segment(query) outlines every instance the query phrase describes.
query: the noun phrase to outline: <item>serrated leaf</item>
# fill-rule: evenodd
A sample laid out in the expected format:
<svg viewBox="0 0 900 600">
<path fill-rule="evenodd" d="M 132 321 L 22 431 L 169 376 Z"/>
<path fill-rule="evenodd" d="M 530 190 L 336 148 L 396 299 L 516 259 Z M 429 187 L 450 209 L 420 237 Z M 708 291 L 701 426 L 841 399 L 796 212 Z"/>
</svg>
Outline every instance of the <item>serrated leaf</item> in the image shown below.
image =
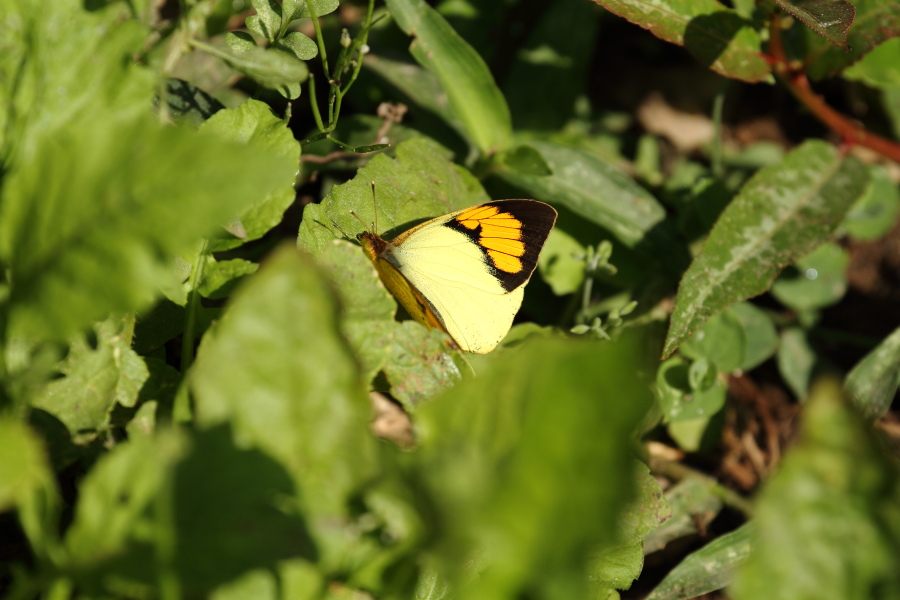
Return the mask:
<svg viewBox="0 0 900 600">
<path fill-rule="evenodd" d="M 852 65 L 843 72 L 843 77 L 847 79 L 864 82 L 871 87 L 884 89 L 900 86 L 900 67 L 896 58 L 900 55 L 900 38 L 895 37 L 880 44 L 874 48 L 859 61 Z"/>
<path fill-rule="evenodd" d="M 196 402 L 196 422 L 206 430 L 229 422 L 242 446 L 257 448 L 275 459 L 290 473 L 303 493 L 303 503 L 308 515 L 314 515 L 313 528 L 327 527 L 326 521 L 346 518 L 349 498 L 369 470 L 372 449 L 367 427 L 370 409 L 350 350 L 338 333 L 336 297 L 306 254 L 285 247 L 275 254 L 236 292 L 222 317 L 204 336 L 189 380 Z"/>
<path fill-rule="evenodd" d="M 628 0 L 593 0 L 608 10 L 650 31 L 659 38 L 685 47 L 702 63 L 723 75 L 751 82 L 764 81 L 770 76 L 771 68 L 760 53 L 761 37 L 753 23 L 747 20 L 736 11 L 728 8 L 715 0 L 665 0 L 657 2 L 635 2 Z"/>
<path fill-rule="evenodd" d="M 869 173 L 856 158 L 840 154 L 825 142 L 808 141 L 787 155 L 781 163 L 760 170 L 745 186 L 719 218 L 702 249 L 682 279 L 663 354 L 668 356 L 711 316 L 733 303 L 765 292 L 781 269 L 826 241 L 849 209 L 865 190 Z"/>
<path fill-rule="evenodd" d="M 811 78 L 818 79 L 835 75 L 859 60 L 873 49 L 885 41 L 900 35 L 900 4 L 892 0 L 855 0 L 856 17 L 847 33 L 846 44 L 848 51 L 838 47 L 805 27 L 796 25 L 785 34 L 786 48 L 794 55 L 799 55 L 804 64 L 805 71 Z"/>
<path fill-rule="evenodd" d="M 318 48 L 316 42 L 306 35 L 299 32 L 291 32 L 286 35 L 277 41 L 275 46 L 292 53 L 297 58 L 301 60 L 309 60 L 318 55 Z"/>
<path fill-rule="evenodd" d="M 409 50 L 419 63 L 437 76 L 453 112 L 462 123 L 469 138 L 484 156 L 509 147 L 512 131 L 509 109 L 486 64 L 470 45 L 458 35 L 439 13 L 426 4 L 423 0 L 386 0 L 392 16 L 407 34 L 416 37 Z"/>
<path fill-rule="evenodd" d="M 112 318 L 97 325 L 95 329 L 96 340 L 90 340 L 84 335 L 79 335 L 71 342 L 68 356 L 58 367 L 61 377 L 49 383 L 31 399 L 31 406 L 47 411 L 65 424 L 72 436 L 93 436 L 108 423 L 111 411 L 117 402 L 125 406 L 134 406 L 141 388 L 149 375 L 146 363 L 130 348 L 133 320 Z"/>
<path fill-rule="evenodd" d="M 271 169 L 275 164 L 282 173 L 291 172 L 290 176 L 284 176 L 277 189 L 269 189 L 251 196 L 245 207 L 237 216 L 242 226 L 244 234 L 242 238 L 220 237 L 211 241 L 209 251 L 214 252 L 230 249 L 260 238 L 282 220 L 284 212 L 294 200 L 296 195 L 293 186 L 293 174 L 299 166 L 300 146 L 284 121 L 276 117 L 268 106 L 262 102 L 250 99 L 234 109 L 219 111 L 202 126 L 201 131 L 212 134 L 223 140 L 247 144 L 270 153 L 273 162 L 264 168 Z"/>
<path fill-rule="evenodd" d="M 845 50 L 849 49 L 846 44 L 847 32 L 854 20 L 856 13 L 854 6 L 845 0 L 799 0 L 795 1 L 783 0 L 774 0 L 778 6 L 798 19 L 815 32 L 837 46 Z"/>
<path fill-rule="evenodd" d="M 881 418 L 890 407 L 900 385 L 900 329 L 896 329 L 861 360 L 854 367 L 846 377 L 844 385 L 847 392 L 865 417 L 872 419 Z"/>
<path fill-rule="evenodd" d="M 750 535 L 751 526 L 745 525 L 733 531 L 720 536 L 700 549 L 685 557 L 654 589 L 646 600 L 683 600 L 696 597 L 728 586 L 732 581 L 737 571 L 747 560 L 751 549 Z"/>
<path fill-rule="evenodd" d="M 775 596 L 797 600 L 832 598 L 894 598 L 900 596 L 900 576 L 894 558 L 900 548 L 900 471 L 864 421 L 841 395 L 840 385 L 834 380 L 824 380 L 814 386 L 804 410 L 799 436 L 758 498 L 751 538 L 753 550 L 730 590 L 730 595 L 737 600 L 748 600 Z"/>
<path fill-rule="evenodd" d="M 389 239 L 423 220 L 487 201 L 488 197 L 475 178 L 448 160 L 446 150 L 427 138 L 415 138 L 396 146 L 396 160 L 384 155 L 375 156 L 350 182 L 335 186 L 319 205 L 310 204 L 305 208 L 298 239 L 299 245 L 320 257 L 321 262 L 337 284 L 346 310 L 346 317 L 342 322 L 345 333 L 362 361 L 364 374 L 367 381 L 388 365 L 388 378 L 394 391 L 407 406 L 412 406 L 456 380 L 459 372 L 447 356 L 441 334 L 433 335 L 416 323 L 401 325 L 394 320 L 396 305 L 378 278 L 374 269 L 359 247 L 334 241 L 346 235 L 352 237 L 364 230 L 363 223 L 378 223 L 378 233 Z M 377 208 L 373 202 L 371 184 L 376 183 Z M 351 209 L 360 219 L 350 215 Z"/>
</svg>

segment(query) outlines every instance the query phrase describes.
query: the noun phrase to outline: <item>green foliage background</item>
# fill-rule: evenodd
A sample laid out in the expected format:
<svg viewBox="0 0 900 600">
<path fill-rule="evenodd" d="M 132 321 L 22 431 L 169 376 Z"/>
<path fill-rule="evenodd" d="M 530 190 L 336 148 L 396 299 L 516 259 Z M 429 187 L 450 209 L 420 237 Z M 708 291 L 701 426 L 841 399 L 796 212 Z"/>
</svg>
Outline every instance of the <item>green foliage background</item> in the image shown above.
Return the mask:
<svg viewBox="0 0 900 600">
<path fill-rule="evenodd" d="M 771 86 L 782 73 L 764 58 L 773 22 L 784 28 L 785 49 L 815 79 L 830 77 L 835 86 L 863 85 L 878 99 L 883 136 L 900 131 L 900 8 L 886 0 L 817 3 L 677 2 L 596 1 L 508 2 L 389 0 L 384 4 L 329 1 L 182 2 L 172 14 L 155 2 L 0 1 L 0 592 L 8 598 L 618 598 L 637 580 L 650 598 L 687 598 L 726 587 L 731 598 L 900 598 L 897 456 L 872 427 L 889 409 L 900 382 L 900 342 L 888 328 L 848 367 L 829 357 L 819 324 L 826 309 L 846 301 L 848 256 L 842 242 L 879 239 L 895 225 L 900 197 L 892 171 L 821 139 L 797 139 L 791 147 L 725 147 L 720 136 L 702 148 L 663 161 L 664 143 L 637 130 L 630 114 L 597 107 L 591 72 L 597 38 L 620 16 L 679 46 L 724 78 Z M 496 353 L 464 359 L 449 351 L 444 336 L 405 319 L 352 238 L 371 222 L 387 238 L 429 217 L 503 196 L 551 202 L 561 213 L 524 302 L 523 317 Z M 715 456 L 732 378 L 773 369 L 802 408 L 803 425 L 780 467 L 751 502 L 708 476 L 653 461 L 644 442 L 662 440 L 702 461 Z M 646 582 L 643 557 L 689 535 L 721 513 L 739 524 L 678 559 L 668 575 Z M 370 390 L 390 395 L 413 421 L 404 443 L 373 437 Z M 379 112 L 379 102 L 407 103 L 402 121 Z M 664 493 L 646 464 L 679 482 Z M 722 106 L 733 88 L 722 85 L 712 100 Z M 844 339 L 860 337 L 848 322 Z M 794 16 L 790 27 L 771 14 Z"/>
</svg>

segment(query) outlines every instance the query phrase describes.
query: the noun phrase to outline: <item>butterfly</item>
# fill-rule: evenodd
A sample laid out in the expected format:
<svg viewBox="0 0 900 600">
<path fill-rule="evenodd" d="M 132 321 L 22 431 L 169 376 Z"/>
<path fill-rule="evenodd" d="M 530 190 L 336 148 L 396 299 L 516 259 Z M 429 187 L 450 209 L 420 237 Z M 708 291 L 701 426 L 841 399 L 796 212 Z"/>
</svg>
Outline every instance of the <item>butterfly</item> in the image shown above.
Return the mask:
<svg viewBox="0 0 900 600">
<path fill-rule="evenodd" d="M 361 232 L 357 237 L 366 255 L 373 263 L 383 283 L 398 301 L 416 321 L 428 327 L 442 330 L 450 336 L 453 348 L 483 355 L 493 350 L 507 334 L 523 300 L 524 288 L 536 267 L 539 255 L 557 217 L 557 210 L 542 202 L 524 199 L 492 201 L 452 212 L 417 225 L 389 241 L 370 231 Z"/>
</svg>

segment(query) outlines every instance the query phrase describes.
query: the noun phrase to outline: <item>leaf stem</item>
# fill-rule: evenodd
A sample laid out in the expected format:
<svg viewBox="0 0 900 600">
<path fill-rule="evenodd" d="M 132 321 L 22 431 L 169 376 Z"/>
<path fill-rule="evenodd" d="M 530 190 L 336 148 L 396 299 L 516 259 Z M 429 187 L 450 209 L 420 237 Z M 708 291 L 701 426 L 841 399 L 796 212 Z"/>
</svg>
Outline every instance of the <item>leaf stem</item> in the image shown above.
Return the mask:
<svg viewBox="0 0 900 600">
<path fill-rule="evenodd" d="M 900 144 L 872 133 L 860 125 L 852 121 L 828 105 L 823 98 L 814 92 L 805 73 L 792 67 L 786 55 L 781 36 L 780 13 L 773 13 L 770 17 L 770 38 L 769 49 L 773 61 L 774 73 L 797 99 L 809 109 L 811 113 L 832 130 L 839 134 L 848 146 L 857 145 L 869 148 L 900 164 Z"/>
<path fill-rule="evenodd" d="M 679 481 L 689 478 L 695 478 L 708 485 L 713 494 L 717 496 L 724 504 L 740 512 L 748 518 L 752 517 L 754 511 L 752 503 L 732 490 L 723 486 L 713 478 L 701 472 L 686 466 L 682 463 L 672 462 L 651 454 L 648 458 L 648 466 L 652 472 Z"/>
<path fill-rule="evenodd" d="M 315 10 L 312 0 L 306 0 L 306 6 L 315 30 L 316 38 L 319 50 L 319 55 L 322 62 L 325 75 L 329 78 L 329 73 L 327 56 L 322 33 L 318 17 Z"/>
</svg>

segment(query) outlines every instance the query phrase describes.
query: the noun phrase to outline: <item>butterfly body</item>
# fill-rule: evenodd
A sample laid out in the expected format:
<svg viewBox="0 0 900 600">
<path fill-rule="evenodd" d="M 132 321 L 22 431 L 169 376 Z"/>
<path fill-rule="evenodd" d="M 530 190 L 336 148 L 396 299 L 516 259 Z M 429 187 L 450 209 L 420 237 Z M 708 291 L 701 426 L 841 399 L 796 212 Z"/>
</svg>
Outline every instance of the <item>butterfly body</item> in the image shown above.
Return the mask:
<svg viewBox="0 0 900 600">
<path fill-rule="evenodd" d="M 374 264 L 384 284 L 415 320 L 428 327 L 441 329 L 449 334 L 457 348 L 464 351 L 484 354 L 494 349 L 506 335 L 522 302 L 525 285 L 536 267 L 541 248 L 555 222 L 557 212 L 549 205 L 533 200 L 499 200 L 456 211 L 425 222 L 388 241 L 371 232 L 363 232 L 358 237 L 364 251 Z"/>
</svg>

